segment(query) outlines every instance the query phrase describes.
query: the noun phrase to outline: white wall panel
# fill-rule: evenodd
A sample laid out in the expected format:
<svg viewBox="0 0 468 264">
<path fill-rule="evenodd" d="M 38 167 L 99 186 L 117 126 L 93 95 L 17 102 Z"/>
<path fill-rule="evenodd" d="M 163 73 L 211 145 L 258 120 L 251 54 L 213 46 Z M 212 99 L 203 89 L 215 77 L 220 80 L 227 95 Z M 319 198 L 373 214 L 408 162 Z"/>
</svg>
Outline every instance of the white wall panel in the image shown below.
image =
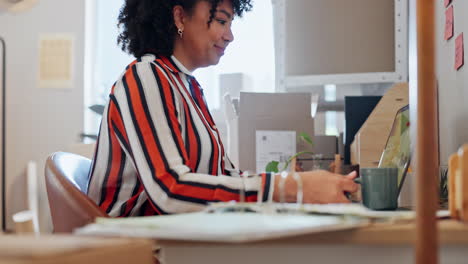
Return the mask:
<svg viewBox="0 0 468 264">
<path fill-rule="evenodd" d="M 6 122 L 6 170 L 7 174 L 6 193 L 8 229 L 12 228 L 11 215 L 26 208 L 27 204 L 26 187 L 26 166 L 29 160 L 35 160 L 38 164 L 38 173 L 41 186 L 43 182 L 43 174 L 46 157 L 52 152 L 62 150 L 79 139 L 78 135 L 83 130 L 83 74 L 85 1 L 65 0 L 40 0 L 34 8 L 24 13 L 14 14 L 0 13 L 0 34 L 5 38 L 7 47 L 7 86 L 6 109 L 7 118 Z M 74 80 L 71 89 L 39 89 L 37 85 L 39 36 L 44 33 L 50 34 L 61 33 L 71 34 L 75 37 L 73 74 Z M 45 193 L 41 193 L 41 204 L 44 205 Z M 47 208 L 39 208 L 46 215 Z"/>
<path fill-rule="evenodd" d="M 465 64 L 466 63 L 468 24 L 468 18 L 465 11 L 468 10 L 468 1 L 451 1 L 454 8 L 454 36 L 448 41 L 444 40 L 445 20 L 445 10 L 444 1 L 436 1 L 436 28 L 437 72 L 439 103 L 439 119 L 440 165 L 447 165 L 449 155 L 457 151 L 461 145 L 468 142 L 468 76 L 467 65 L 465 65 L 459 70 L 455 70 L 455 39 L 460 33 L 464 32 L 465 42 Z"/>
</svg>

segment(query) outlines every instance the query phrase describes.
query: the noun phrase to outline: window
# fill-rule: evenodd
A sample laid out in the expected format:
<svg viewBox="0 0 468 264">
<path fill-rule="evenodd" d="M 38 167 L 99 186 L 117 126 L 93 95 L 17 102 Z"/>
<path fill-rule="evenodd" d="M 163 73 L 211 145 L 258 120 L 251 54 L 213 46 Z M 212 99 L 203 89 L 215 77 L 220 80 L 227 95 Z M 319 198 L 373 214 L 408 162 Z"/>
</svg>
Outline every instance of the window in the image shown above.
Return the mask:
<svg viewBox="0 0 468 264">
<path fill-rule="evenodd" d="M 105 104 L 108 99 L 108 94 L 113 84 L 125 68 L 135 58 L 123 52 L 117 44 L 117 37 L 118 33 L 117 22 L 119 11 L 124 2 L 123 0 L 98 0 L 100 1 L 87 0 L 86 5 L 87 5 L 86 16 L 87 16 L 86 37 L 87 38 L 85 68 L 87 72 L 85 79 L 86 86 L 85 91 L 85 106 L 88 107 L 94 104 Z M 86 134 L 97 134 L 99 126 L 102 117 L 85 108 L 85 122 L 84 129 Z"/>
</svg>

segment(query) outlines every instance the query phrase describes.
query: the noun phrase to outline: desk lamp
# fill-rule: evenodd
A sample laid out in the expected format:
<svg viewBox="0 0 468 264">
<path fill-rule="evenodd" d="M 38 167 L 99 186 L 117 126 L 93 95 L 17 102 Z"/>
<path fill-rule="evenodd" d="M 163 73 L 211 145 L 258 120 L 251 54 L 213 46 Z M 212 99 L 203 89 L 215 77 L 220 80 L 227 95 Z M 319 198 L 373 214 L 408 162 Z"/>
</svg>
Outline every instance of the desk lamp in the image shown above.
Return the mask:
<svg viewBox="0 0 468 264">
<path fill-rule="evenodd" d="M 2 152 L 1 161 L 1 191 L 2 230 L 6 232 L 6 186 L 5 188 L 6 180 L 6 171 L 5 169 L 6 165 L 5 161 L 6 145 L 6 43 L 3 37 L 0 34 L 1 54 L 2 59 L 1 64 L 2 73 L 1 71 L 1 105 L 2 110 L 1 121 L 1 131 L 2 136 L 1 141 L 1 154 Z M 27 10 L 33 6 L 38 0 L 0 0 L 0 16 L 2 12 L 18 13 Z"/>
</svg>

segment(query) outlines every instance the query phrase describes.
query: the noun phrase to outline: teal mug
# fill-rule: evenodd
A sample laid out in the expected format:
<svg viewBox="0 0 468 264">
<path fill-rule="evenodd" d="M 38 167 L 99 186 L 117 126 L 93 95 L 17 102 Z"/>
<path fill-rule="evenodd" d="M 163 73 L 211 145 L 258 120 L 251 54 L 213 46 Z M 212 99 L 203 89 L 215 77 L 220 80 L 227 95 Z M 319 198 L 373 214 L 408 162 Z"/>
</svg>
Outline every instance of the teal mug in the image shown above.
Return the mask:
<svg viewBox="0 0 468 264">
<path fill-rule="evenodd" d="M 367 207 L 373 210 L 395 210 L 398 206 L 398 168 L 360 168 L 360 178 L 354 180 L 361 185 L 361 191 L 363 204 Z"/>
</svg>

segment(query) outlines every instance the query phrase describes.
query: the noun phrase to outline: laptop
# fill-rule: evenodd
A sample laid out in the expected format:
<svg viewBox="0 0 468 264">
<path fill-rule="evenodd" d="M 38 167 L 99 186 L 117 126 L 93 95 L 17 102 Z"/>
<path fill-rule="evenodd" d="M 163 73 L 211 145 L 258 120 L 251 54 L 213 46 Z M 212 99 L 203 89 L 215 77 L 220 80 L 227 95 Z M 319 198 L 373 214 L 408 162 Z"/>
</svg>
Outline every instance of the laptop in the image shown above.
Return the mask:
<svg viewBox="0 0 468 264">
<path fill-rule="evenodd" d="M 390 167 L 398 168 L 398 194 L 400 194 L 404 181 L 410 165 L 411 155 L 410 132 L 409 109 L 409 105 L 406 105 L 397 111 L 394 119 L 393 124 L 384 149 L 378 165 L 379 168 Z"/>
</svg>

